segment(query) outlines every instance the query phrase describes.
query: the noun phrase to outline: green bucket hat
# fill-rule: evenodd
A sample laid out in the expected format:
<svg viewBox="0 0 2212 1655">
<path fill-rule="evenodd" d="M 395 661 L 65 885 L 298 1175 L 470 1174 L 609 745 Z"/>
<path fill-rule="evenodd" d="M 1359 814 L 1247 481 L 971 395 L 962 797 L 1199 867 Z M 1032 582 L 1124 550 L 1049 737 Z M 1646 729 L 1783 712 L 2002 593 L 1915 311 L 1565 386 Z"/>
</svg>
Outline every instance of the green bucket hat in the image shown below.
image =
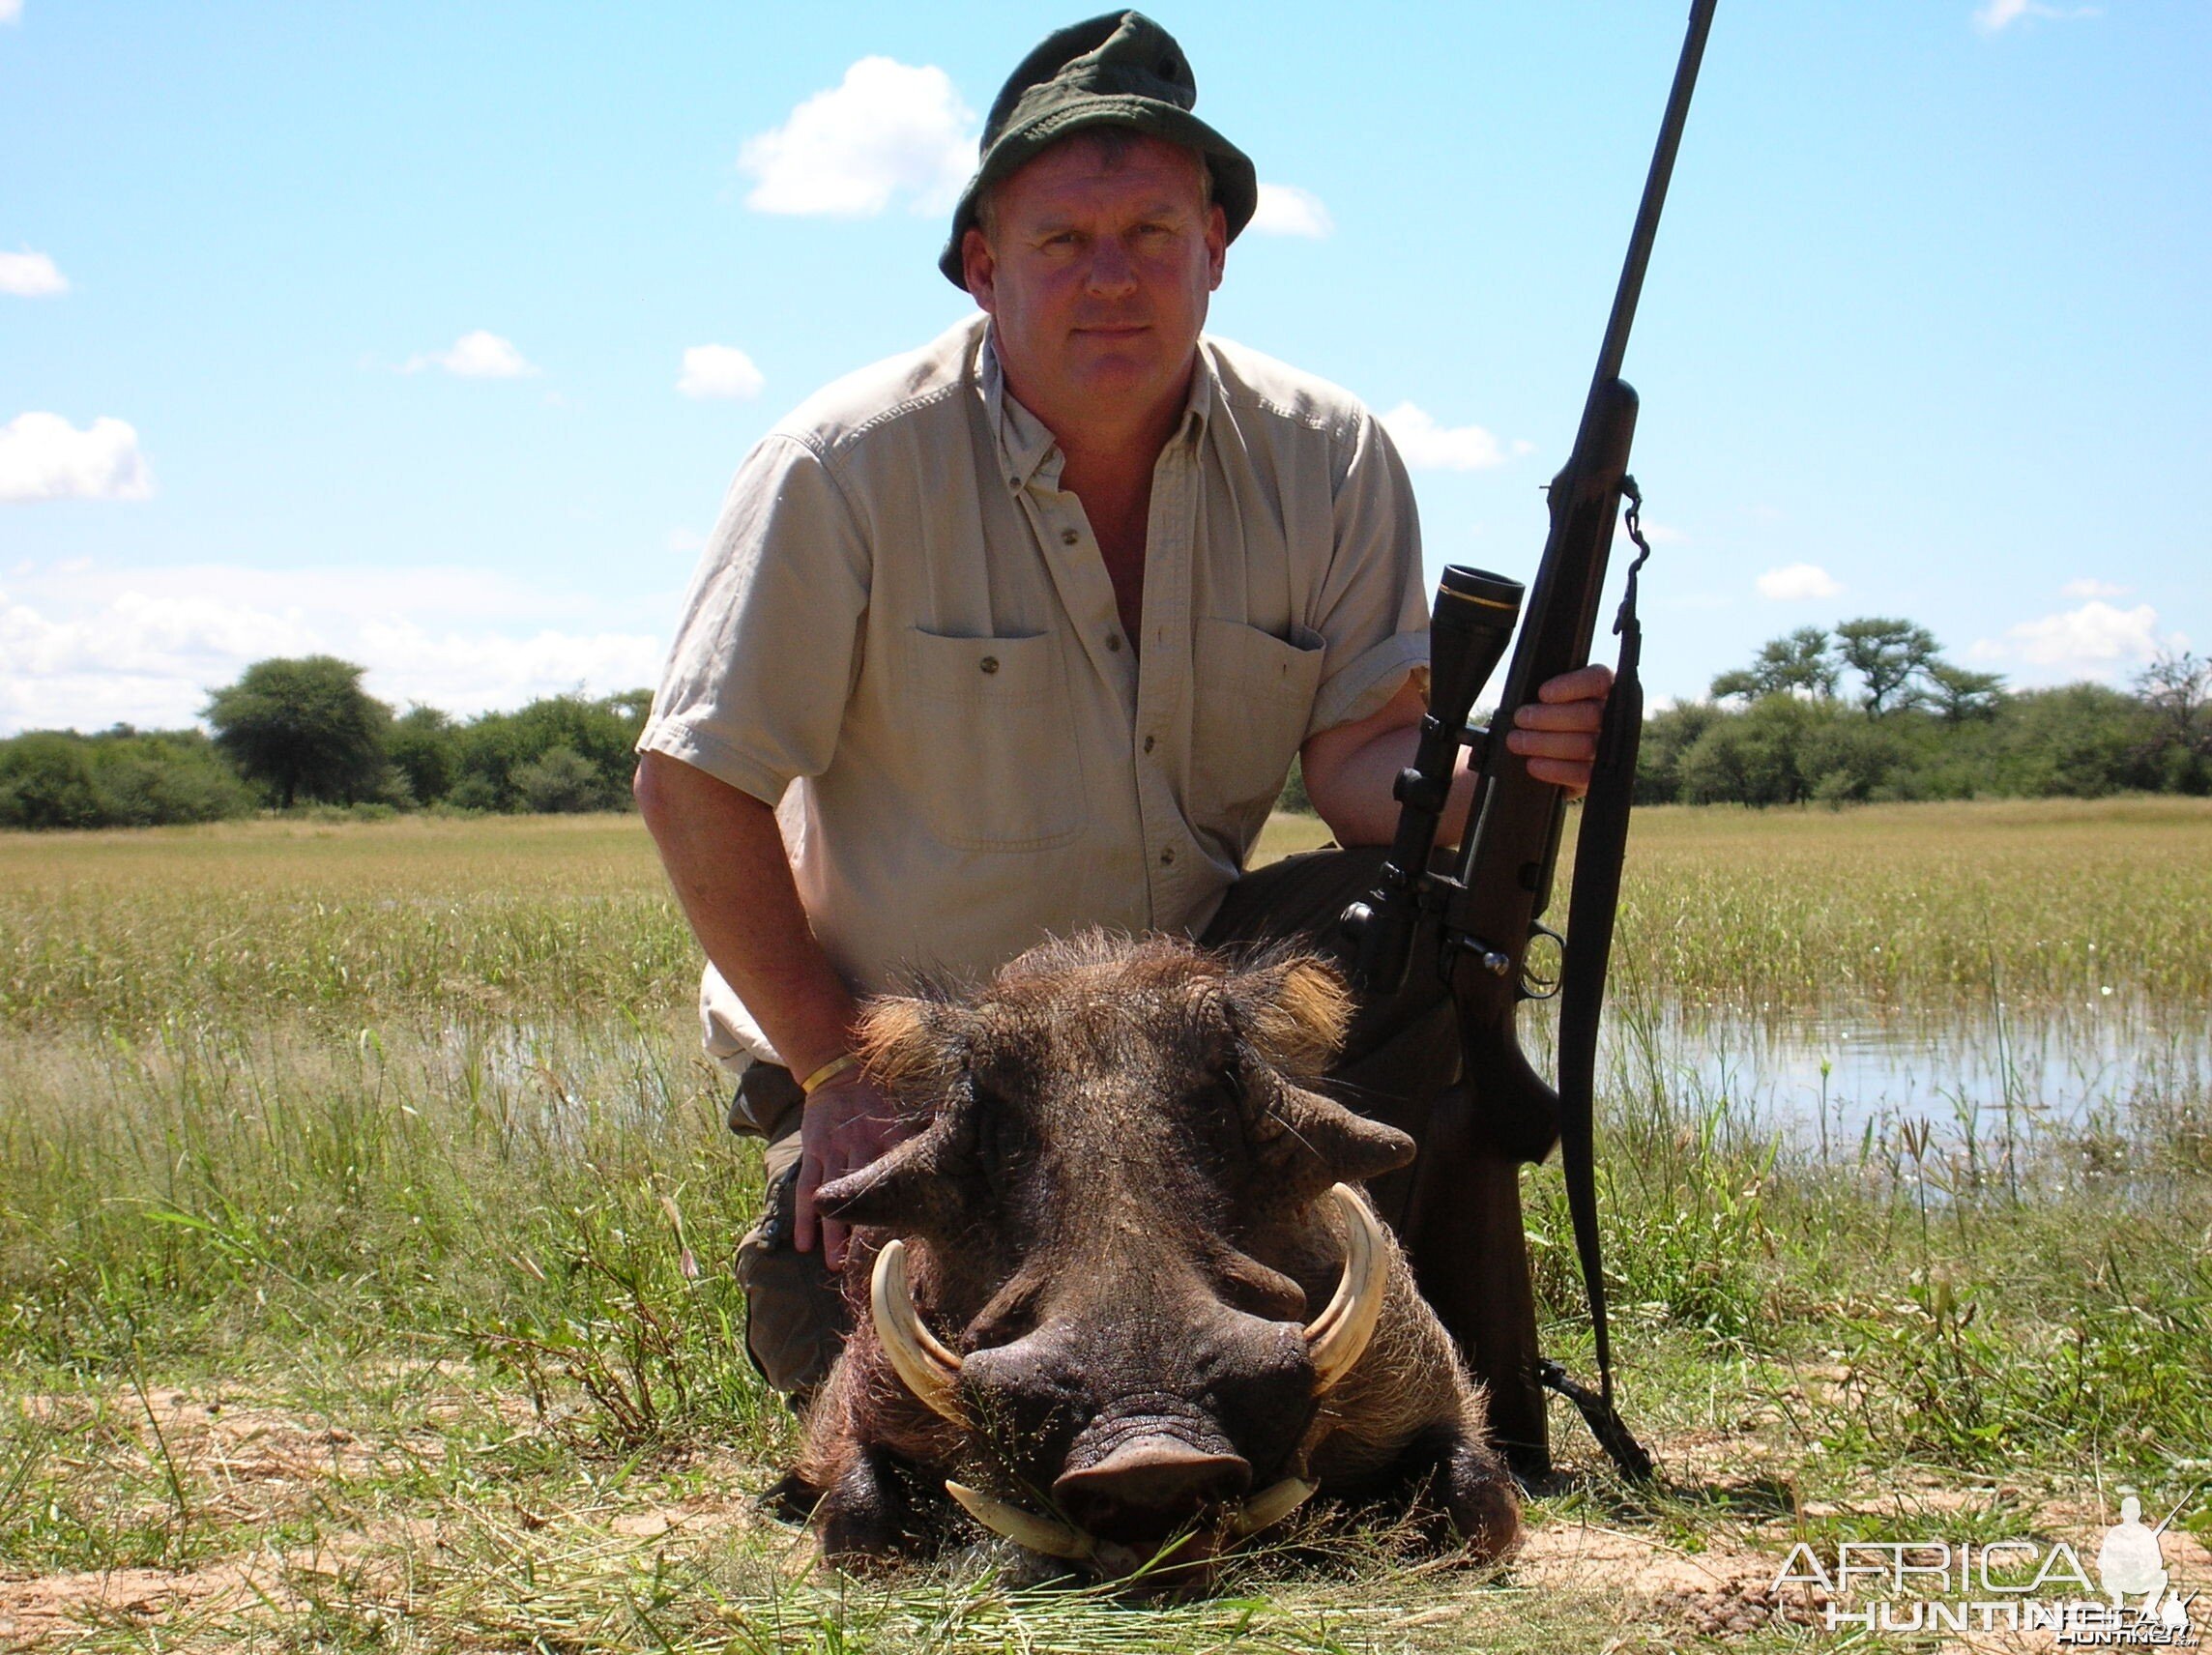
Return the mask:
<svg viewBox="0 0 2212 1655">
<path fill-rule="evenodd" d="M 1190 113 L 1196 95 L 1195 77 L 1179 44 L 1161 26 L 1135 11 L 1109 14 L 1055 31 L 1028 54 L 1002 88 L 985 122 L 979 164 L 957 204 L 950 237 L 938 266 L 952 283 L 966 292 L 961 248 L 965 232 L 976 222 L 976 202 L 984 189 L 1009 176 L 1059 139 L 1087 127 L 1111 126 L 1132 129 L 1194 150 L 1204 158 L 1211 174 L 1214 201 L 1223 208 L 1231 241 L 1247 225 L 1258 204 L 1254 165 L 1244 154 Z"/>
</svg>

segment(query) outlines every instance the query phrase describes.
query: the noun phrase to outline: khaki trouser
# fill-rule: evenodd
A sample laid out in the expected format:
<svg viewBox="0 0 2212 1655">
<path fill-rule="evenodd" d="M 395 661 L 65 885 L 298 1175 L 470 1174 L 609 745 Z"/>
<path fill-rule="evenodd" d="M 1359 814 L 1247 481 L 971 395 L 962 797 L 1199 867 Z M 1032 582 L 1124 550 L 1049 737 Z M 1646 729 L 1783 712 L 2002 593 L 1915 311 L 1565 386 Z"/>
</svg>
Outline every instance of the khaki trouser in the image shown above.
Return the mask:
<svg viewBox="0 0 2212 1655">
<path fill-rule="evenodd" d="M 801 1254 L 792 1246 L 802 1095 L 787 1069 L 758 1063 L 744 1075 L 730 1114 L 733 1129 L 767 1136 L 768 1203 L 761 1221 L 738 1245 L 735 1271 L 747 1295 L 747 1346 L 753 1360 L 771 1385 L 800 1401 L 822 1380 L 849 1327 L 847 1306 L 819 1251 Z M 1328 1089 L 1348 1106 L 1421 1138 L 1434 1098 L 1458 1078 L 1459 1053 L 1448 992 L 1418 951 L 1406 987 L 1393 997 L 1362 998 L 1339 1059 L 1328 1073 Z M 1372 888 L 1384 853 L 1378 849 L 1322 851 L 1288 858 L 1248 875 L 1234 886 L 1201 941 L 1210 947 L 1295 942 L 1349 969 L 1350 948 L 1335 927 L 1341 910 Z M 1369 1188 L 1383 1217 L 1396 1225 L 1411 1190 L 1410 1170 L 1378 1180 Z"/>
</svg>

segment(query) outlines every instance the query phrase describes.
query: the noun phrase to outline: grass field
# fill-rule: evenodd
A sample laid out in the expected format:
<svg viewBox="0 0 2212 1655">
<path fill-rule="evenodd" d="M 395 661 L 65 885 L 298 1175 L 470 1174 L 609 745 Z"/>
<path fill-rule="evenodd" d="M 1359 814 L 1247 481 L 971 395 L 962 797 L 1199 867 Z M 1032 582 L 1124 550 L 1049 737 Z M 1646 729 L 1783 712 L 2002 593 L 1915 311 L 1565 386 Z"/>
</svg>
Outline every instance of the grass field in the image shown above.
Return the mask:
<svg viewBox="0 0 2212 1655">
<path fill-rule="evenodd" d="M 1759 1590 L 1798 1538 L 2096 1537 L 2124 1484 L 2183 1529 L 2212 1539 L 2212 1099 L 2180 1085 L 2032 1142 L 2002 1180 L 1906 1119 L 1823 1162 L 1782 1148 L 1657 1050 L 1623 1063 L 1608 1093 L 1608 1234 L 1627 1408 L 1660 1452 L 1665 1487 L 1636 1495 L 1612 1480 L 1568 1414 L 1555 1428 L 1570 1475 L 1533 1503 L 1528 1552 L 1497 1579 L 1411 1564 L 1386 1535 L 1250 1560 L 1216 1599 L 1158 1610 L 1024 1585 L 987 1550 L 881 1584 L 820 1579 L 800 1536 L 753 1509 L 793 1432 L 743 1358 L 727 1258 L 757 1199 L 757 1173 L 719 1126 L 724 1088 L 696 1053 L 688 1003 L 697 960 L 634 818 L 291 824 L 0 839 L 0 1648 L 1315 1650 L 1669 1648 L 1713 1634 L 1749 1647 L 1831 1648 L 1842 1640 L 1779 1616 Z M 1763 813 L 1658 809 L 1640 816 L 1620 949 L 1624 1006 L 1662 997 L 1778 1015 L 1843 1002 L 1937 1017 L 2001 1001 L 2023 1011 L 2107 989 L 2171 1008 L 2212 1001 L 2212 808 L 2145 800 Z M 1527 1177 L 1549 1344 L 1587 1366 L 1556 1172 Z M 1280 821 L 1269 848 L 1305 848 L 1319 825 Z M 2185 1580 L 2212 1588 L 2212 1553 L 2180 1561 Z"/>
</svg>

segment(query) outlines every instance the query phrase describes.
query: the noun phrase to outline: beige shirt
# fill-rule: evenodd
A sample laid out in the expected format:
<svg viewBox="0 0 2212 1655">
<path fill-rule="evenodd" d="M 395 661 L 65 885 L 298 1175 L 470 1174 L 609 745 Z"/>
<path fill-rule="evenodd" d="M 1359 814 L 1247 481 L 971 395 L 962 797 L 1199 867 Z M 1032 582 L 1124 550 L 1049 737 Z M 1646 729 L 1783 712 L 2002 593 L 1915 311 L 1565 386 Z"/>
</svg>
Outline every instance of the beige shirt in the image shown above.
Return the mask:
<svg viewBox="0 0 2212 1655">
<path fill-rule="evenodd" d="M 1049 431 L 1005 392 L 979 315 L 927 346 L 836 382 L 779 423 L 741 465 L 695 579 L 640 749 L 669 754 L 779 808 L 800 895 L 830 959 L 858 993 L 879 991 L 917 972 L 976 979 L 1043 937 L 1093 924 L 1131 931 L 1202 929 L 1239 872 L 1304 739 L 1376 711 L 1428 654 L 1415 506 L 1405 472 L 1377 421 L 1349 393 L 1223 340 L 1202 339 L 1186 415 L 1156 462 L 1148 525 L 1140 651 L 1125 640 L 1103 560 Z M 712 967 L 702 995 L 710 1050 L 735 1065 L 772 1051 Z"/>
</svg>

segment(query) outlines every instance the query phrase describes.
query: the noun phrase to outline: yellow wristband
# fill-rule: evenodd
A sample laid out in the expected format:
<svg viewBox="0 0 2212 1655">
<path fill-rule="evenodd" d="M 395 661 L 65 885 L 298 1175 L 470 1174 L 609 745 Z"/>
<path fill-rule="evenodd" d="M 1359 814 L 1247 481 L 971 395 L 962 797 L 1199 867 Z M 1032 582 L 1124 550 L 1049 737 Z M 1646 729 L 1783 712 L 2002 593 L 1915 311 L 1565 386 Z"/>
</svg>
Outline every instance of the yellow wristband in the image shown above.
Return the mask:
<svg viewBox="0 0 2212 1655">
<path fill-rule="evenodd" d="M 848 1051 L 830 1060 L 814 1071 L 800 1083 L 802 1093 L 809 1099 L 821 1089 L 840 1076 L 859 1066 L 860 1059 L 855 1054 Z"/>
</svg>

